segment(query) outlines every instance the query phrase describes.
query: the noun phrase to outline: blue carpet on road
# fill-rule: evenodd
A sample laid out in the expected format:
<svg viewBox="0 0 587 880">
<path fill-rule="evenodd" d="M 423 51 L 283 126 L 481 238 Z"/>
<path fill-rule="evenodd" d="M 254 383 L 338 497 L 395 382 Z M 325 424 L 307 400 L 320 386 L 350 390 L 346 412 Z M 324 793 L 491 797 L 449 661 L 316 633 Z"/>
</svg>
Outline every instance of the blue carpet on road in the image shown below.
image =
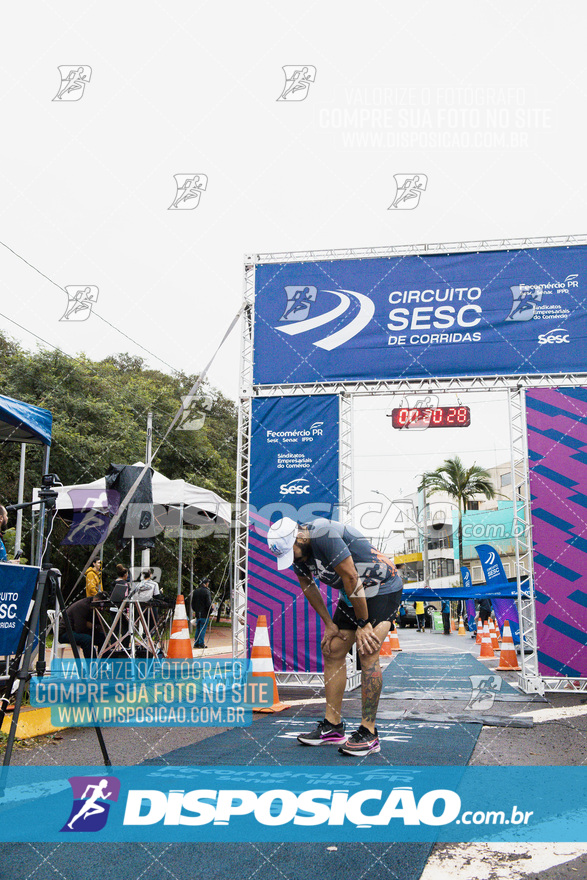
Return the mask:
<svg viewBox="0 0 587 880">
<path fill-rule="evenodd" d="M 401 653 L 395 656 L 384 671 L 382 698 L 399 699 L 470 700 L 475 687 L 479 687 L 478 677 L 485 678 L 485 684 L 491 688 L 491 693 L 495 701 L 527 702 L 544 701 L 539 697 L 531 696 L 521 693 L 513 687 L 500 675 L 469 654 L 421 653 Z"/>
<path fill-rule="evenodd" d="M 0 857 L 5 869 L 0 869 L 0 880 L 21 880 L 65 877 L 70 880 L 158 880 L 169 877 L 175 880 L 189 880 L 201 876 L 209 880 L 221 880 L 278 878 L 283 880 L 344 880 L 351 877 L 363 880 L 419 880 L 433 844 L 397 843 L 337 843 L 334 830 L 332 843 L 302 843 L 159 844 L 8 844 L 0 845 Z M 383 752 L 364 759 L 343 758 L 334 747 L 311 748 L 299 746 L 294 739 L 300 731 L 313 728 L 313 721 L 292 709 L 283 715 L 263 718 L 247 728 L 229 730 L 146 763 L 164 765 L 320 765 L 350 767 L 358 765 L 467 765 L 481 728 L 480 724 L 435 723 L 411 721 L 383 721 L 379 726 Z"/>
<path fill-rule="evenodd" d="M 232 729 L 226 732 L 145 762 L 150 765 L 228 765 L 243 764 L 255 766 L 288 765 L 324 765 L 348 768 L 356 763 L 378 766 L 419 765 L 467 765 L 481 729 L 481 724 L 435 723 L 414 720 L 380 721 L 378 727 L 382 751 L 362 759 L 341 756 L 335 746 L 303 747 L 296 742 L 297 734 L 313 729 L 315 719 L 303 718 L 290 710 L 279 717 L 269 716 L 257 721 L 250 727 Z M 347 719 L 347 731 L 351 732 L 358 727 L 361 719 Z"/>
</svg>

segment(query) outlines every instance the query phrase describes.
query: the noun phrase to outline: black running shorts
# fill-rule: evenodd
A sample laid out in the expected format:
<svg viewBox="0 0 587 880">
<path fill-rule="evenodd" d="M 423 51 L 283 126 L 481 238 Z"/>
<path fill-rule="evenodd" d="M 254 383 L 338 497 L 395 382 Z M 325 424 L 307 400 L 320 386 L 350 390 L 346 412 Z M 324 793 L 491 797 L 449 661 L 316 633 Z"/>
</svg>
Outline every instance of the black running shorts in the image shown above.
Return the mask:
<svg viewBox="0 0 587 880">
<path fill-rule="evenodd" d="M 378 623 L 392 620 L 402 601 L 402 590 L 387 594 L 377 595 L 367 600 L 369 620 L 373 627 Z M 341 599 L 338 604 L 333 617 L 333 622 L 341 629 L 355 631 L 357 627 L 357 620 L 353 607 Z"/>
</svg>

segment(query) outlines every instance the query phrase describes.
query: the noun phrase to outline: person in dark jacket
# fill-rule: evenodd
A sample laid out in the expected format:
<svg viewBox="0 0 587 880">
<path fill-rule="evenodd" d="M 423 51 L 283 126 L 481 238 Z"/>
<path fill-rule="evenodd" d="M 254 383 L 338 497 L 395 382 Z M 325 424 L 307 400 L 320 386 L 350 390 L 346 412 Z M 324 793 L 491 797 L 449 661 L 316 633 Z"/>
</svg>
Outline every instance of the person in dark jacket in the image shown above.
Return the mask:
<svg viewBox="0 0 587 880">
<path fill-rule="evenodd" d="M 484 598 L 479 601 L 479 615 L 481 619 L 481 624 L 484 625 L 488 621 L 491 616 L 492 608 L 492 601 L 488 598 Z"/>
<path fill-rule="evenodd" d="M 114 582 L 111 597 L 115 601 L 121 601 L 128 596 L 130 585 L 130 581 L 128 568 L 119 563 L 116 567 L 117 576 Z"/>
<path fill-rule="evenodd" d="M 441 604 L 441 609 L 443 624 L 444 635 L 450 635 L 451 633 L 450 610 L 451 612 L 450 601 L 448 598 L 443 598 Z"/>
<path fill-rule="evenodd" d="M 196 625 L 194 640 L 194 648 L 206 648 L 204 640 L 209 618 L 212 601 L 211 593 L 209 587 L 209 579 L 205 578 L 201 582 L 198 588 L 193 592 L 192 599 L 192 611 Z"/>
<path fill-rule="evenodd" d="M 94 606 L 109 599 L 105 592 L 100 592 L 95 595 L 84 597 L 71 605 L 66 611 L 72 629 L 75 642 L 81 648 L 86 659 L 92 659 L 92 640 L 95 647 L 100 647 L 104 642 L 104 634 L 99 626 L 94 626 Z M 63 643 L 69 643 L 65 627 L 62 621 L 59 632 L 59 640 Z"/>
</svg>

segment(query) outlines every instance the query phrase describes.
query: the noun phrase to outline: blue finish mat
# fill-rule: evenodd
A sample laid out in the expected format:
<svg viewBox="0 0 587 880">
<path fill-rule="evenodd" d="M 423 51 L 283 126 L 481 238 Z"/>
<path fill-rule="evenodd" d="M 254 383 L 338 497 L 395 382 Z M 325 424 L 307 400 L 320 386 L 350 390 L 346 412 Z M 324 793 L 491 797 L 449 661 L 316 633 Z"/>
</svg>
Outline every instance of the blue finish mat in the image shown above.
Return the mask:
<svg viewBox="0 0 587 880">
<path fill-rule="evenodd" d="M 306 747 L 299 745 L 296 740 L 297 735 L 314 727 L 315 719 L 291 717 L 291 709 L 289 715 L 269 716 L 256 722 L 250 727 L 233 729 L 145 762 L 149 765 L 231 765 L 240 764 L 252 766 L 291 765 L 323 765 L 348 768 L 355 764 L 363 766 L 426 765 L 467 765 L 483 725 L 448 722 L 441 723 L 412 720 L 377 721 L 382 752 L 360 759 L 340 755 L 334 746 Z M 347 732 L 353 732 L 361 722 L 359 718 L 347 719 Z"/>
<path fill-rule="evenodd" d="M 0 868 L 0 880 L 26 880 L 30 878 L 66 877 L 70 880 L 121 880 L 159 880 L 163 877 L 188 880 L 201 875 L 210 880 L 226 880 L 276 877 L 282 880 L 340 880 L 351 877 L 367 880 L 419 880 L 432 847 L 431 843 L 340 843 L 333 839 L 332 843 L 283 843 L 171 844 L 36 844 L 0 844 L 0 862 L 6 866 L 6 874 Z M 350 768 L 356 766 L 425 765 L 431 764 L 464 765 L 468 762 L 481 728 L 480 724 L 435 723 L 411 721 L 382 721 L 379 727 L 382 752 L 364 759 L 345 758 L 333 747 L 308 748 L 298 745 L 295 738 L 300 731 L 312 728 L 314 720 L 289 714 L 264 718 L 249 727 L 229 730 L 146 763 L 153 765 L 324 765 Z M 348 727 L 351 731 L 359 721 L 350 718 Z"/>
<path fill-rule="evenodd" d="M 384 671 L 382 698 L 399 699 L 470 700 L 475 692 L 482 690 L 486 696 L 489 692 L 493 701 L 528 702 L 544 702 L 540 696 L 523 694 L 513 687 L 501 676 L 469 654 L 398 653 Z"/>
</svg>

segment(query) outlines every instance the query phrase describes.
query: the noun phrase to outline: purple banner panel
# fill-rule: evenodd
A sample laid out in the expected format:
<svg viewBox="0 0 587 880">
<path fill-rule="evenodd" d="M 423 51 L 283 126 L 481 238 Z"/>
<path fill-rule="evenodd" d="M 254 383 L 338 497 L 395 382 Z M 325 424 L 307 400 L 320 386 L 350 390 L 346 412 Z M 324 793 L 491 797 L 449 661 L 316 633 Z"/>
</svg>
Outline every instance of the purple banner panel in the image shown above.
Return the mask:
<svg viewBox="0 0 587 880">
<path fill-rule="evenodd" d="M 509 623 L 513 640 L 516 645 L 520 643 L 519 628 L 519 621 L 516 601 L 512 599 L 502 598 L 493 598 L 492 603 L 496 618 L 501 632 L 503 633 L 503 628 L 506 621 Z"/>
<path fill-rule="evenodd" d="M 535 389 L 527 392 L 527 417 L 530 470 L 531 514 L 533 530 L 539 672 L 544 675 L 587 677 L 587 388 Z"/>
</svg>

